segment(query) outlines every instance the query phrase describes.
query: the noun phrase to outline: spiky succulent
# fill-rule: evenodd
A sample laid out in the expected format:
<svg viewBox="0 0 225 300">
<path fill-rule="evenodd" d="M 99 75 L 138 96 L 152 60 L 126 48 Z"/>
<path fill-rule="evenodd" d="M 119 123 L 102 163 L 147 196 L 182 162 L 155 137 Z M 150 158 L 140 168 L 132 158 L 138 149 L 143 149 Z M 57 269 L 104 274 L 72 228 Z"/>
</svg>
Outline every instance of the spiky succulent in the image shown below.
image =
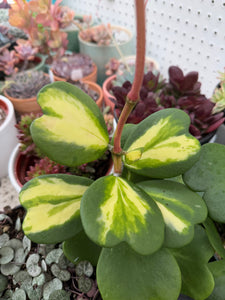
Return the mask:
<svg viewBox="0 0 225 300">
<path fill-rule="evenodd" d="M 41 116 L 41 114 L 39 113 L 29 113 L 31 114 L 26 114 L 21 116 L 21 120 L 14 126 L 18 129 L 18 134 L 17 136 L 20 143 L 20 152 L 25 155 L 42 157 L 43 156 L 40 150 L 34 143 L 31 135 L 30 128 L 31 123 L 37 118 Z"/>
<path fill-rule="evenodd" d="M 137 124 L 151 114 L 162 109 L 174 107 L 185 111 L 190 116 L 191 122 L 189 130 L 192 135 L 199 139 L 206 134 L 215 130 L 225 121 L 224 113 L 213 114 L 214 103 L 200 92 L 201 84 L 198 80 L 198 72 L 191 72 L 186 75 L 185 76 L 179 67 L 171 66 L 169 69 L 169 78 L 168 82 L 160 79 L 160 75 L 154 75 L 151 71 L 144 75 L 142 87 L 140 93 L 140 100 L 130 115 L 127 122 Z M 115 109 L 118 117 L 125 103 L 127 95 L 131 88 L 131 83 L 127 81 L 120 87 L 113 87 L 112 91 L 117 100 Z"/>
<path fill-rule="evenodd" d="M 24 99 L 35 97 L 37 96 L 37 94 L 41 88 L 50 83 L 50 79 L 48 75 L 41 71 L 28 71 L 24 72 L 21 72 L 17 74 L 13 75 L 13 76 L 6 84 L 5 90 L 8 95 L 15 98 Z"/>
</svg>

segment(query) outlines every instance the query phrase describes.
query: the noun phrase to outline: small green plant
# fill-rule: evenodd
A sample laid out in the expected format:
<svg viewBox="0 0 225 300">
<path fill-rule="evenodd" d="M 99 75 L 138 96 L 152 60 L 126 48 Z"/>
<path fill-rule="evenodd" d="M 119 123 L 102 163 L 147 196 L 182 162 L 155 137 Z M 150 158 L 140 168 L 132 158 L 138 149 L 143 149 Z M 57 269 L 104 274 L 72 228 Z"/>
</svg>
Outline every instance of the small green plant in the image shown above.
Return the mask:
<svg viewBox="0 0 225 300">
<path fill-rule="evenodd" d="M 137 20 L 137 66 L 132 87 L 129 92 L 112 141 L 110 141 L 104 119 L 97 105 L 85 93 L 66 82 L 57 82 L 44 87 L 39 94 L 38 101 L 43 111 L 43 116 L 35 120 L 31 126 L 32 137 L 39 148 L 51 159 L 69 166 L 77 166 L 98 159 L 107 149 L 111 151 L 114 165 L 114 173 L 94 181 L 87 178 L 65 174 L 44 175 L 33 179 L 24 185 L 20 193 L 20 201 L 27 211 L 23 226 L 24 234 L 37 243 L 51 243 L 62 242 L 65 255 L 74 262 L 78 261 L 83 255 L 96 266 L 97 283 L 103 300 L 133 299 L 152 300 L 177 300 L 180 293 L 187 295 L 197 300 L 224 298 L 224 260 L 209 262 L 216 251 L 221 258 L 225 258 L 225 252 L 213 221 L 225 223 L 224 186 L 225 171 L 221 167 L 225 160 L 225 146 L 217 144 L 207 144 L 201 147 L 199 141 L 189 133 L 190 118 L 185 112 L 175 108 L 164 109 L 153 114 L 138 124 L 125 124 L 130 113 L 139 100 L 139 93 L 143 79 L 145 44 L 145 17 L 144 13 L 145 1 L 135 0 Z"/>
<path fill-rule="evenodd" d="M 221 72 L 219 77 L 220 81 L 218 88 L 217 86 L 212 97 L 212 101 L 216 104 L 215 105 L 213 109 L 213 113 L 217 113 L 223 111 L 225 108 L 225 72 L 223 73 Z"/>
</svg>

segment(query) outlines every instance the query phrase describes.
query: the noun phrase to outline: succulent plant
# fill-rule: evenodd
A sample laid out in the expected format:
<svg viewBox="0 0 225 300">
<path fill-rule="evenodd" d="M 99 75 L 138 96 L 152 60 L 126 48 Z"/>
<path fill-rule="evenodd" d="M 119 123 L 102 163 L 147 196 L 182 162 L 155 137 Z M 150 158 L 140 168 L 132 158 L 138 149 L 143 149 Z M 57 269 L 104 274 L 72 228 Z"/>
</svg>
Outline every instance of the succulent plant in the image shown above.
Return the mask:
<svg viewBox="0 0 225 300">
<path fill-rule="evenodd" d="M 48 75 L 41 71 L 26 71 L 18 73 L 12 76 L 9 81 L 7 81 L 5 86 L 4 87 L 4 88 L 8 95 L 15 98 L 24 99 L 35 97 L 37 96 L 37 94 L 41 88 L 50 83 L 50 79 Z"/>
<path fill-rule="evenodd" d="M 215 105 L 213 109 L 213 113 L 217 113 L 225 109 L 225 71 L 222 73 L 221 71 L 220 75 L 219 80 L 220 78 L 220 82 L 216 88 L 213 94 L 212 98 L 212 102 L 216 104 Z"/>
<path fill-rule="evenodd" d="M 35 164 L 34 166 L 30 166 L 29 169 L 26 174 L 25 180 L 28 181 L 35 177 L 37 177 L 44 174 L 51 174 L 64 173 L 68 173 L 66 166 L 61 165 L 51 160 L 47 157 L 43 157 L 43 158 L 35 160 Z"/>
<path fill-rule="evenodd" d="M 76 81 L 90 74 L 93 70 L 93 62 L 91 58 L 87 55 L 79 53 L 75 53 L 73 54 L 67 54 L 53 61 L 52 66 L 53 73 L 57 76 L 64 78 L 68 80 Z"/>
<path fill-rule="evenodd" d="M 137 124 L 148 116 L 157 111 L 167 108 L 178 108 L 185 111 L 190 116 L 191 122 L 189 130 L 191 134 L 200 139 L 205 135 L 217 129 L 224 121 L 224 113 L 213 114 L 214 103 L 204 95 L 200 91 L 201 84 L 198 80 L 198 72 L 191 72 L 184 76 L 183 72 L 179 67 L 171 66 L 169 69 L 169 78 L 168 82 L 161 78 L 159 73 L 156 75 L 151 71 L 145 74 L 140 94 L 140 100 L 128 118 L 127 122 Z M 116 104 L 116 113 L 118 117 L 125 103 L 127 95 L 131 89 L 131 82 L 127 81 L 121 86 L 123 87 L 117 86 L 112 87 L 112 91 L 117 101 Z"/>
<path fill-rule="evenodd" d="M 22 224 L 25 213 L 24 209 L 20 207 L 11 210 L 8 206 L 4 211 L 0 212 L 0 295 L 1 299 L 38 300 L 38 299 L 49 300 L 67 300 L 71 299 L 71 295 L 75 295 L 79 298 L 84 297 L 83 299 L 90 299 L 98 293 L 97 284 L 93 278 L 94 269 L 90 262 L 84 261 L 77 263 L 76 266 L 63 255 L 62 244 L 40 244 L 32 243 L 24 234 L 22 230 Z"/>
</svg>

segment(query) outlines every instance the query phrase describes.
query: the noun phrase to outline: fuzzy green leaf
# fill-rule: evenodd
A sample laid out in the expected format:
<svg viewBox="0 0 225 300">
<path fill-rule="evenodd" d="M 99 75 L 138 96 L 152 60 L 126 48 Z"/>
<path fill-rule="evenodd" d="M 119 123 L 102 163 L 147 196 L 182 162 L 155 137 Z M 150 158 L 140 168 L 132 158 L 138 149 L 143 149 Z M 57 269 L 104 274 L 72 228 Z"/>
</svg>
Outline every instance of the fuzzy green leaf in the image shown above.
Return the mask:
<svg viewBox="0 0 225 300">
<path fill-rule="evenodd" d="M 106 150 L 109 141 L 109 137 L 103 116 L 94 101 L 85 93 L 80 89 L 73 85 L 65 82 L 56 82 L 46 86 L 38 93 L 38 102 L 45 114 L 33 122 L 31 126 L 31 131 L 34 142 L 49 158 L 59 163 L 69 166 L 77 166 L 100 158 Z"/>
<path fill-rule="evenodd" d="M 162 213 L 166 226 L 164 246 L 174 248 L 181 247 L 189 243 L 193 239 L 194 235 L 194 225 L 198 223 L 202 222 L 206 219 L 207 215 L 207 208 L 204 202 L 200 196 L 196 193 L 187 188 L 186 186 L 180 183 L 168 180 L 152 180 L 138 183 L 138 186 L 144 190 L 155 201 Z"/>
<path fill-rule="evenodd" d="M 173 177 L 183 173 L 191 167 L 197 161 L 200 148 L 200 142 L 189 133 L 190 117 L 184 112 L 177 109 L 165 109 L 151 115 L 136 126 L 136 129 L 132 131 L 132 134 L 128 135 L 127 141 L 125 142 L 124 149 L 128 154 L 136 150 L 143 152 L 140 158 L 133 161 L 124 157 L 124 163 L 126 167 L 139 174 L 156 178 L 160 178 Z"/>
<path fill-rule="evenodd" d="M 89 238 L 97 244 L 106 247 L 112 247 L 125 240 L 134 250 L 143 255 L 152 253 L 161 247 L 164 237 L 164 222 L 160 211 L 152 199 L 141 189 L 129 182 L 121 178 L 112 175 L 103 177 L 94 182 L 84 194 L 81 203 L 81 216 L 84 229 Z"/>
<path fill-rule="evenodd" d="M 177 300 L 181 286 L 181 277 L 179 268 L 175 260 L 167 249 L 162 249 L 151 255 L 143 256 L 136 253 L 124 243 L 122 244 L 116 247 L 109 249 L 106 248 L 102 250 L 97 268 L 97 278 L 99 289 L 104 300 L 116 300 L 120 299 L 127 300 L 135 299 L 148 300 L 166 300 Z"/>
<path fill-rule="evenodd" d="M 220 222 L 225 223 L 225 169 L 221 162 L 225 161 L 225 149 L 224 145 L 214 143 L 209 143 L 202 146 L 200 157 L 196 164 L 189 170 L 184 174 L 183 179 L 186 184 L 193 190 L 201 192 L 204 192 L 203 198 L 205 201 L 209 212 L 209 216 L 214 220 Z"/>
</svg>

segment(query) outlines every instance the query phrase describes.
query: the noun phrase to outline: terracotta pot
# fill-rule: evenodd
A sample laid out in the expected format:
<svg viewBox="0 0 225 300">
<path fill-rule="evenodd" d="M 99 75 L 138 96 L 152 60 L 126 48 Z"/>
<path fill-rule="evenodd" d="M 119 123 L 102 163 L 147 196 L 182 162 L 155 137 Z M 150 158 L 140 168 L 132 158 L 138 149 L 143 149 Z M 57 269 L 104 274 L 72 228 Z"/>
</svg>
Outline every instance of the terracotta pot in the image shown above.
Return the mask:
<svg viewBox="0 0 225 300">
<path fill-rule="evenodd" d="M 41 108 L 37 102 L 37 97 L 35 97 L 24 99 L 15 98 L 8 95 L 6 91 L 4 90 L 3 92 L 6 97 L 11 101 L 14 107 L 15 111 L 16 111 L 21 115 L 33 112 L 33 113 L 37 113 L 42 112 Z M 44 75 L 48 76 L 50 75 L 46 74 Z"/>
<path fill-rule="evenodd" d="M 93 64 L 94 69 L 93 70 L 90 74 L 80 79 L 83 81 L 96 82 L 97 80 L 97 68 L 96 64 Z M 66 79 L 58 76 L 54 74 L 54 72 L 51 68 L 51 70 L 53 74 L 55 82 L 56 81 L 67 81 Z"/>
<path fill-rule="evenodd" d="M 4 121 L 0 126 L 0 141 L 1 145 L 0 150 L 0 178 L 6 176 L 8 173 L 8 163 L 10 155 L 10 154 L 17 143 L 17 131 L 15 127 L 16 122 L 14 110 L 12 103 L 5 97 L 1 95 L 0 96 L 0 107 L 5 111 L 6 115 L 6 117 Z"/>
<path fill-rule="evenodd" d="M 97 101 L 96 102 L 96 103 L 100 109 L 102 107 L 103 99 L 103 93 L 102 89 L 97 83 L 89 81 L 83 80 L 82 81 L 82 82 L 88 85 L 90 89 L 91 89 L 98 93 L 99 95 L 99 97 Z"/>
<path fill-rule="evenodd" d="M 109 77 L 104 81 L 102 89 L 103 89 L 103 95 L 106 106 L 109 106 L 111 108 L 111 112 L 115 111 L 114 110 L 116 98 L 109 92 L 111 89 L 112 85 L 112 81 L 116 79 L 116 75 L 113 75 Z"/>
</svg>

